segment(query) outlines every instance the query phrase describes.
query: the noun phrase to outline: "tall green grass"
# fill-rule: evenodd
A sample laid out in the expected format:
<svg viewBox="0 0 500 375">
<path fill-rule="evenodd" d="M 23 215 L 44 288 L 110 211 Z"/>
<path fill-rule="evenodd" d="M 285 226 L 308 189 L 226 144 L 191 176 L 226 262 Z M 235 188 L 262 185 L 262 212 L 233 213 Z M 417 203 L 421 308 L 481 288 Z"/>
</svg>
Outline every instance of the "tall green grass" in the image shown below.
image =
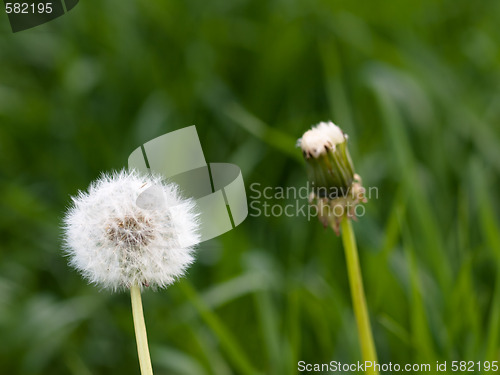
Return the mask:
<svg viewBox="0 0 500 375">
<path fill-rule="evenodd" d="M 5 16 L 0 16 L 0 350 L 0 374 L 133 374 L 138 372 L 128 295 L 110 295 L 84 283 L 76 272 L 69 269 L 60 251 L 60 220 L 70 195 L 85 187 L 103 170 L 125 167 L 129 152 L 149 139 L 180 127 L 196 124 L 207 160 L 238 163 L 248 187 L 256 181 L 264 186 L 303 186 L 307 180 L 295 141 L 311 124 L 330 118 L 347 130 L 353 159 L 366 187 L 378 187 L 378 194 L 366 206 L 366 215 L 354 224 L 380 363 L 433 363 L 437 360 L 500 360 L 500 256 L 498 187 L 500 170 L 499 34 L 500 2 L 443 1 L 368 2 L 297 1 L 128 2 L 109 0 L 100 2 L 81 2 L 71 13 L 44 26 L 15 35 L 11 34 Z M 357 361 L 360 356 L 340 238 L 302 217 L 250 217 L 238 228 L 200 247 L 198 260 L 185 280 L 163 292 L 145 292 L 143 299 L 155 374 L 202 375 L 257 374 L 297 374 L 297 362 Z"/>
</svg>

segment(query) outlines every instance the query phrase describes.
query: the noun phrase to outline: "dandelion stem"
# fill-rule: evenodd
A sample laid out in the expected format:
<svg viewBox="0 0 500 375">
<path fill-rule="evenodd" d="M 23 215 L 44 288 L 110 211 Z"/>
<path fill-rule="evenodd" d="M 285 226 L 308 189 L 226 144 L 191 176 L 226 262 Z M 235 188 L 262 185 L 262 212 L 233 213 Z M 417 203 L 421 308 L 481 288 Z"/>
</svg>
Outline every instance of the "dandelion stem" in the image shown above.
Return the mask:
<svg viewBox="0 0 500 375">
<path fill-rule="evenodd" d="M 131 298 L 133 318 L 136 337 L 139 361 L 142 375 L 153 375 L 147 339 L 147 335 L 143 312 L 140 286 L 134 285 L 130 288 L 131 294 Z"/>
<path fill-rule="evenodd" d="M 363 361 L 377 362 L 377 356 L 372 334 L 365 295 L 363 285 L 356 242 L 350 218 L 345 217 L 341 223 L 342 237 L 345 253 L 351 292 L 353 307 L 357 323 L 359 340 L 363 359 Z M 366 374 L 378 375 L 379 373 L 373 367 L 366 369 Z"/>
</svg>

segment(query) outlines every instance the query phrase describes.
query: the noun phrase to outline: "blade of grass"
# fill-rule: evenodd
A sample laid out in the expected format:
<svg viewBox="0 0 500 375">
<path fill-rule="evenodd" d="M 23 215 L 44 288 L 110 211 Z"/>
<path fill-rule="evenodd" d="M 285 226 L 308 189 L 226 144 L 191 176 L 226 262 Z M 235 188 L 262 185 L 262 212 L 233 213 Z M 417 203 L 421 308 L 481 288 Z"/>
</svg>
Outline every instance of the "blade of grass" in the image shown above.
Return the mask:
<svg viewBox="0 0 500 375">
<path fill-rule="evenodd" d="M 416 360 L 421 361 L 433 361 L 435 358 L 435 350 L 434 345 L 430 331 L 428 319 L 424 304 L 422 293 L 422 288 L 415 252 L 411 235 L 406 225 L 400 223 L 402 230 L 403 247 L 407 259 L 408 267 L 410 274 L 410 318 L 412 345 L 416 351 Z"/>
<path fill-rule="evenodd" d="M 289 157 L 302 163 L 303 159 L 301 155 L 295 148 L 296 140 L 295 138 L 275 128 L 272 128 L 254 115 L 246 110 L 245 108 L 236 102 L 229 102 L 222 109 L 223 113 L 238 125 L 259 139 L 282 152 Z"/>
<path fill-rule="evenodd" d="M 292 373 L 295 369 L 295 364 L 298 363 L 298 357 L 301 350 L 301 334 L 300 330 L 301 324 L 300 295 L 300 291 L 295 288 L 288 291 L 287 306 L 287 327 L 288 351 L 290 360 L 288 362 L 285 366 L 287 373 Z"/>
<path fill-rule="evenodd" d="M 448 324 L 448 330 L 450 337 L 450 341 L 448 349 L 448 354 L 456 352 L 455 342 L 464 342 L 462 357 L 479 360 L 479 350 L 481 343 L 481 320 L 482 322 L 481 310 L 474 284 L 473 253 L 470 251 L 471 247 L 470 232 L 471 230 L 469 197 L 466 190 L 469 187 L 467 183 L 470 177 L 469 173 L 464 175 L 464 182 L 458 193 L 457 206 L 457 223 L 455 232 L 457 237 L 457 250 L 454 257 L 458 271 L 454 289 L 450 295 L 448 306 L 448 313 L 450 317 Z M 462 314 L 456 314 L 455 311 L 462 311 Z"/>
<path fill-rule="evenodd" d="M 398 162 L 398 171 L 402 179 L 403 187 L 408 191 L 410 206 L 410 213 L 414 215 L 420 227 L 420 231 L 425 244 L 421 249 L 432 267 L 434 275 L 440 284 L 443 293 L 447 292 L 451 285 L 451 279 L 452 275 L 449 263 L 444 252 L 444 247 L 442 238 L 439 232 L 439 226 L 433 214 L 427 197 L 423 194 L 423 190 L 418 176 L 416 172 L 416 162 L 412 153 L 412 148 L 407 136 L 404 131 L 405 127 L 397 108 L 394 102 L 381 84 L 374 84 L 374 91 L 394 152 L 396 158 Z"/>
<path fill-rule="evenodd" d="M 479 211 L 480 228 L 488 246 L 492 250 L 493 254 L 496 258 L 497 266 L 495 285 L 493 292 L 493 299 L 491 303 L 487 333 L 486 353 L 485 360 L 498 360 L 500 357 L 499 343 L 500 323 L 500 228 L 495 214 L 492 209 L 494 205 L 486 184 L 485 172 L 477 160 L 474 160 L 471 167 L 472 171 L 472 180 L 474 184 L 474 193 Z"/>
<path fill-rule="evenodd" d="M 191 302 L 207 325 L 208 325 L 220 341 L 221 345 L 224 349 L 239 373 L 247 375 L 255 375 L 259 373 L 251 364 L 246 355 L 235 338 L 214 312 L 210 310 L 192 286 L 187 280 L 184 280 L 178 284 L 180 288 Z"/>
<path fill-rule="evenodd" d="M 406 195 L 404 189 L 400 188 L 396 194 L 392 204 L 391 210 L 384 231 L 385 238 L 382 249 L 376 258 L 379 270 L 387 269 L 389 271 L 389 264 L 390 256 L 396 247 L 399 238 L 401 234 L 399 224 L 400 217 L 404 216 L 406 212 Z M 375 294 L 374 301 L 374 309 L 375 311 L 379 310 L 384 302 L 384 297 L 386 293 L 390 293 L 390 289 L 389 285 L 393 283 L 394 279 L 390 272 L 384 277 L 380 277 L 375 280 L 376 285 L 373 289 Z"/>
<path fill-rule="evenodd" d="M 195 358 L 181 351 L 171 348 L 163 346 L 156 347 L 152 347 L 151 352 L 154 359 L 155 357 L 155 366 L 162 368 L 179 375 L 206 375 L 207 373 Z"/>
<path fill-rule="evenodd" d="M 411 338 L 409 332 L 402 326 L 398 322 L 388 315 L 383 312 L 378 320 L 380 324 L 384 327 L 401 341 L 401 343 L 407 346 L 411 346 Z"/>
<path fill-rule="evenodd" d="M 342 67 L 336 42 L 319 42 L 319 50 L 323 65 L 325 80 L 326 91 L 329 103 L 330 111 L 333 121 L 340 124 L 347 134 L 354 139 L 356 138 L 352 115 L 352 110 L 348 99 L 347 94 L 341 79 L 342 73 Z M 357 144 L 354 142 L 349 145 L 351 153 L 355 155 L 357 150 Z"/>
<path fill-rule="evenodd" d="M 288 362 L 284 355 L 281 344 L 279 328 L 280 325 L 277 316 L 277 312 L 270 295 L 268 291 L 262 291 L 254 293 L 255 306 L 257 311 L 257 315 L 262 336 L 264 338 L 263 343 L 266 349 L 265 352 L 267 353 L 270 373 L 275 374 L 285 374 L 283 368 L 284 364 Z"/>
</svg>

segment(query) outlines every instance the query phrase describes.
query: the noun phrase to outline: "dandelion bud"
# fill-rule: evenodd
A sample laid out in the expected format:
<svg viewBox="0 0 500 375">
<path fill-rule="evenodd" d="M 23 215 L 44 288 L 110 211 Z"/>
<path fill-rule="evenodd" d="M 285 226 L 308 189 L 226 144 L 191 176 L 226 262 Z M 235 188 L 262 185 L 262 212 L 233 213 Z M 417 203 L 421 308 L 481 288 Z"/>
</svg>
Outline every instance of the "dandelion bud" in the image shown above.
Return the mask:
<svg viewBox="0 0 500 375">
<path fill-rule="evenodd" d="M 307 131 L 297 143 L 302 150 L 306 163 L 308 177 L 313 189 L 310 199 L 311 204 L 317 205 L 320 219 L 324 226 L 331 224 L 337 233 L 340 222 L 344 216 L 354 217 L 355 207 L 361 202 L 366 202 L 360 176 L 355 174 L 353 164 L 347 148 L 347 137 L 338 126 L 331 122 L 322 122 Z"/>
<path fill-rule="evenodd" d="M 347 138 L 339 127 L 331 122 L 321 122 L 310 130 L 306 131 L 298 143 L 302 150 L 307 166 L 308 178 L 317 191 L 317 195 L 322 197 L 335 198 L 346 195 L 352 183 L 354 176 L 354 169 L 347 148 Z"/>
</svg>

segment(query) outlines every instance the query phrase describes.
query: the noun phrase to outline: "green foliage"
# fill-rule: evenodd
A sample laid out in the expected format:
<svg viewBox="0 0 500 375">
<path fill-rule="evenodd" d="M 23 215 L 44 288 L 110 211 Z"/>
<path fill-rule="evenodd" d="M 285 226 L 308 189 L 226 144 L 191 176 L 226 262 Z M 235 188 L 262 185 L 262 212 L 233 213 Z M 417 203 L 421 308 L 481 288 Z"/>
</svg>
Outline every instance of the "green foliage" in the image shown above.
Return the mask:
<svg viewBox="0 0 500 375">
<path fill-rule="evenodd" d="M 142 143 L 172 130 L 196 123 L 208 161 L 237 163 L 242 169 L 246 185 L 301 187 L 306 183 L 305 168 L 294 142 L 310 125 L 330 118 L 348 133 L 352 158 L 365 186 L 379 189 L 366 206 L 366 215 L 355 224 L 367 296 L 379 358 L 381 363 L 432 363 L 436 360 L 500 360 L 500 255 L 498 187 L 500 170 L 499 37 L 500 1 L 433 0 L 396 2 L 347 1 L 128 1 L 83 1 L 67 15 L 46 25 L 17 34 L 11 34 L 5 14 L 0 19 L 0 374 L 134 374 L 139 373 L 128 294 L 113 295 L 86 284 L 61 255 L 61 218 L 71 194 L 85 188 L 101 171 L 125 167 L 129 153 Z M 276 375 L 297 373 L 297 362 L 357 361 L 360 356 L 341 242 L 332 232 L 303 217 L 260 217 L 249 217 L 240 227 L 201 246 L 198 260 L 186 279 L 165 291 L 145 293 L 143 300 L 155 373 L 186 375 L 262 373 Z M 269 204 L 290 204 L 274 198 Z"/>
</svg>

